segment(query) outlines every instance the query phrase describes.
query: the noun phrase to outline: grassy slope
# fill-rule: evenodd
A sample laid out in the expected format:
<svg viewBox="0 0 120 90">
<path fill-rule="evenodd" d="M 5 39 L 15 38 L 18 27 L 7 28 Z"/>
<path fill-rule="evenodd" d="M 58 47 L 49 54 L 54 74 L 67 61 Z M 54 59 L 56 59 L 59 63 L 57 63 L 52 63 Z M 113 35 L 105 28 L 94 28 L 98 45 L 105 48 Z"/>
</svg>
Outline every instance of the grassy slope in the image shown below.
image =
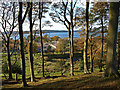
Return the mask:
<svg viewBox="0 0 120 90">
<path fill-rule="evenodd" d="M 27 82 L 29 86 L 28 88 L 72 88 L 76 89 L 81 88 L 120 88 L 120 79 L 116 79 L 103 77 L 103 74 L 105 73 L 101 72 L 94 72 L 96 73 L 88 74 L 80 74 L 73 76 L 62 77 L 54 78 L 48 78 L 46 79 L 42 78 L 38 78 L 37 77 L 36 82 L 30 82 L 30 80 L 27 81 Z M 5 84 L 1 87 L 4 88 L 21 88 L 21 83 L 17 84 Z"/>
<path fill-rule="evenodd" d="M 40 55 L 38 54 L 36 55 L 35 55 L 34 59 L 34 63 L 36 82 L 30 82 L 30 76 L 29 63 L 29 59 L 26 59 L 26 74 L 27 82 L 29 86 L 28 88 L 35 88 L 33 87 L 38 88 L 76 88 L 74 89 L 83 88 L 97 88 L 102 87 L 100 88 L 107 87 L 119 87 L 120 89 L 120 80 L 118 79 L 107 78 L 103 77 L 103 73 L 97 72 L 100 71 L 96 68 L 94 68 L 94 70 L 95 72 L 91 74 L 86 74 L 88 75 L 82 74 L 84 73 L 79 71 L 75 71 L 75 76 L 69 76 L 69 73 L 65 73 L 66 77 L 50 78 L 40 78 L 42 77 L 42 73 L 37 73 L 37 69 L 38 70 L 41 68 L 36 68 L 41 64 Z M 18 75 L 18 79 L 20 79 L 20 82 L 19 80 L 18 84 L 3 84 L 2 88 L 21 88 L 22 84 L 21 86 L 21 81 L 22 76 L 20 75 Z M 49 62 L 53 62 L 51 63 L 52 67 L 54 62 L 55 64 L 57 59 L 55 60 L 53 59 L 57 57 L 58 59 L 62 57 L 62 58 L 67 57 L 60 54 L 55 55 L 49 54 L 51 55 L 45 55 L 49 57 L 48 63 Z M 53 73 L 53 72 L 49 75 L 52 76 L 59 76 L 61 75 L 60 72 L 57 72 Z M 30 55 L 26 54 L 26 58 L 29 58 L 29 56 Z M 15 75 L 13 73 L 13 79 Z M 9 75 L 7 74 L 6 74 L 7 76 Z M 5 79 L 3 78 L 2 78 L 3 80 Z M 76 54 L 79 55 L 81 54 Z M 47 65 L 46 67 L 48 67 Z M 11 82 L 13 82 L 12 80 Z"/>
</svg>

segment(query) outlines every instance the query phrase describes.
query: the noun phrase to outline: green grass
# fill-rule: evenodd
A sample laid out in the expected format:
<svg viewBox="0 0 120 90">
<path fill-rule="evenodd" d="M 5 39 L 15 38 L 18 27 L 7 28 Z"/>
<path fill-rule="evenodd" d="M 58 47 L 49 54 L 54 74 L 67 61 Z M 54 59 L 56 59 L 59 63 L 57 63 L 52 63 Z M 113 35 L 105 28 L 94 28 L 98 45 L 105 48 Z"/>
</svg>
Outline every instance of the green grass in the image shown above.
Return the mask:
<svg viewBox="0 0 120 90">
<path fill-rule="evenodd" d="M 30 86 L 26 88 L 71 88 L 75 89 L 86 88 L 120 88 L 120 79 L 115 79 L 113 78 L 103 77 L 103 74 L 105 73 L 101 72 L 95 72 L 91 74 L 85 74 L 81 73 L 77 74 L 74 76 L 68 76 L 53 78 L 45 78 L 47 79 L 43 78 L 36 78 L 36 82 L 31 82 L 27 80 L 27 84 Z M 1 87 L 4 88 L 19 88 L 23 87 L 21 85 L 21 83 L 17 84 L 5 84 Z"/>
<path fill-rule="evenodd" d="M 34 57 L 34 71 L 35 77 L 36 82 L 30 82 L 30 73 L 29 58 L 29 54 L 25 54 L 26 60 L 26 76 L 27 82 L 29 86 L 28 88 L 34 88 L 32 87 L 41 88 L 76 88 L 74 89 L 83 88 L 88 88 L 111 87 L 120 87 L 120 85 L 117 83 L 120 83 L 120 81 L 119 79 L 107 78 L 103 77 L 104 72 L 100 73 L 99 70 L 99 68 L 94 68 L 94 73 L 90 74 L 85 74 L 82 72 L 80 72 L 80 69 L 74 70 L 74 72 L 75 76 L 70 76 L 69 74 L 69 70 L 66 72 L 64 74 L 65 77 L 61 77 L 61 72 L 59 71 L 53 71 L 55 70 L 50 71 L 49 69 L 54 69 L 58 68 L 57 65 L 58 61 L 63 60 L 63 59 L 67 62 L 69 62 L 68 58 L 68 54 L 66 53 L 65 55 L 58 53 L 49 53 L 45 54 L 45 58 L 48 58 L 45 60 L 45 75 L 46 77 L 51 76 L 50 78 L 42 78 L 42 73 L 41 68 L 42 62 L 40 53 L 36 53 Z M 22 76 L 23 75 L 18 74 L 18 78 L 19 80 L 18 84 L 3 84 L 2 88 L 21 88 L 22 86 L 21 82 Z M 80 53 L 76 53 L 75 55 L 76 59 L 78 56 L 79 58 L 81 54 Z M 1 74 L 3 83 L 6 80 L 3 74 L 2 75 Z M 12 63 L 13 64 L 14 62 L 14 56 L 11 57 Z M 8 58 L 6 57 L 1 58 L 4 60 L 5 60 Z M 14 80 L 15 74 L 12 74 Z M 19 57 L 21 56 L 17 55 L 18 58 L 21 58 Z M 19 63 L 21 63 L 21 60 L 19 60 Z M 6 74 L 6 75 L 8 79 L 8 74 Z M 55 76 L 55 78 L 51 78 L 54 76 Z M 73 65 L 77 65 L 79 62 L 76 64 Z M 48 69 L 49 72 L 46 71 Z M 38 72 L 39 71 L 41 72 Z M 57 77 L 59 78 L 56 78 Z"/>
<path fill-rule="evenodd" d="M 57 61 L 64 58 L 68 63 L 70 61 L 66 58 L 69 58 L 69 56 L 66 52 L 66 54 L 55 53 L 57 54 L 50 53 L 46 53 L 45 56 L 45 58 L 47 58 L 45 61 L 45 68 L 46 66 L 48 70 L 51 66 L 52 67 L 56 68 L 55 64 L 59 62 Z M 36 53 L 34 57 L 34 72 L 35 76 L 42 76 L 42 72 L 41 69 L 42 71 L 41 66 L 42 65 L 41 54 L 40 53 Z M 26 64 L 26 77 L 29 78 L 30 78 L 30 69 L 29 62 L 30 64 L 29 58 L 29 54 L 25 54 Z M 15 57 L 16 56 L 12 55 L 11 59 L 12 61 L 12 65 L 15 61 L 14 62 L 15 58 Z M 75 57 L 78 57 L 82 54 L 79 53 L 75 53 Z M 1 58 L 4 60 L 2 61 L 6 60 L 7 62 L 7 56 L 5 56 Z M 55 73 L 50 71 L 50 75 L 56 75 Z M 49 72 L 45 72 L 46 76 L 48 76 L 49 74 Z M 21 60 L 19 59 L 18 62 L 19 63 L 21 64 Z M 22 78 L 20 74 L 18 78 L 21 79 Z M 20 57 L 20 55 L 17 55 L 17 58 L 21 58 Z M 46 63 L 51 62 L 51 64 L 49 65 Z M 56 72 L 59 76 L 60 74 L 59 73 L 61 72 Z M 66 76 L 68 73 L 65 73 Z M 8 76 L 7 73 L 6 76 Z M 3 74 L 1 75 L 4 76 Z M 14 73 L 13 76 L 14 78 Z M 2 78 L 5 79 L 4 77 Z"/>
</svg>

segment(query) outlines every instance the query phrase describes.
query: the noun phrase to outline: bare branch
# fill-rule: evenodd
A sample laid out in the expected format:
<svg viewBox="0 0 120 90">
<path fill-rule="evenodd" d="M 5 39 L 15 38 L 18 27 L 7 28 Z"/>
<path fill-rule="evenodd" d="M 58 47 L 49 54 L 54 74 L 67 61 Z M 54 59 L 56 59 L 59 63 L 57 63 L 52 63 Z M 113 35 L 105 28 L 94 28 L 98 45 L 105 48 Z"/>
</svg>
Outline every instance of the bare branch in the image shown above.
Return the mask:
<svg viewBox="0 0 120 90">
<path fill-rule="evenodd" d="M 4 34 L 3 35 L 3 31 L 2 33 L 0 29 L 0 32 L 2 35 L 3 36 L 2 39 L 4 38 L 5 42 L 7 42 L 7 41 Z"/>
<path fill-rule="evenodd" d="M 64 24 L 68 30 L 69 29 L 69 25 L 68 27 L 67 25 L 64 20 Z"/>
<path fill-rule="evenodd" d="M 36 20 L 37 15 L 36 14 L 33 20 L 32 26 L 32 28 Z"/>
<path fill-rule="evenodd" d="M 73 11 L 75 7 L 78 0 L 76 0 L 75 5 L 74 3 L 73 9 Z"/>
<path fill-rule="evenodd" d="M 69 25 L 70 23 L 66 16 L 66 11 L 68 3 L 67 1 L 66 4 L 63 2 L 62 2 L 65 9 L 64 12 L 64 14 L 65 22 L 66 20 Z"/>
<path fill-rule="evenodd" d="M 29 3 L 26 4 L 28 5 L 23 18 L 22 20 L 22 24 L 23 23 L 26 17 L 29 7 Z"/>
</svg>

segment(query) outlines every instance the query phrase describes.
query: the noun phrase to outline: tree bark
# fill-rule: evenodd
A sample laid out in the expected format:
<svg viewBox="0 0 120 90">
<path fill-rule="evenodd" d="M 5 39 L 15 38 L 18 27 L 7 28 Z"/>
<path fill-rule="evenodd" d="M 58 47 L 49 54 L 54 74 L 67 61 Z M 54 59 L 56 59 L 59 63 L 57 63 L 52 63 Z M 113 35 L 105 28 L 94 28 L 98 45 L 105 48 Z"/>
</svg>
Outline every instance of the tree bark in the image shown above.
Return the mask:
<svg viewBox="0 0 120 90">
<path fill-rule="evenodd" d="M 33 47 L 32 49 L 33 45 L 33 41 L 32 30 L 33 26 L 32 21 L 32 2 L 28 3 L 30 4 L 29 15 L 30 29 L 30 48 L 29 52 L 30 56 L 30 64 L 31 78 L 31 82 L 35 81 L 34 80 L 34 72 L 33 59 Z"/>
<path fill-rule="evenodd" d="M 117 2 L 110 2 L 110 6 L 109 19 L 109 28 L 108 32 L 107 45 L 108 48 L 107 53 L 106 67 L 105 74 L 106 77 L 112 77 L 110 76 L 116 77 L 120 77 L 120 75 L 116 66 L 116 48 L 117 38 L 118 24 L 119 9 L 119 3 Z"/>
<path fill-rule="evenodd" d="M 40 28 L 40 36 L 41 38 L 40 38 L 40 42 L 41 42 L 41 56 L 42 56 L 42 73 L 43 73 L 43 77 L 45 77 L 45 75 L 44 75 L 44 53 L 43 53 L 43 39 L 42 40 L 41 19 L 42 19 L 42 12 L 41 11 L 43 10 L 43 2 L 39 2 L 39 22 L 40 22 L 39 27 Z M 42 5 L 41 4 L 42 3 Z M 42 6 L 42 7 L 41 7 Z"/>
<path fill-rule="evenodd" d="M 16 72 L 15 75 L 15 81 L 18 81 L 18 77 Z"/>
<path fill-rule="evenodd" d="M 7 46 L 7 52 L 8 56 L 7 54 L 8 58 L 8 69 L 9 75 L 9 79 L 12 79 L 12 72 L 11 61 L 10 54 L 9 43 L 9 39 L 8 37 Z"/>
<path fill-rule="evenodd" d="M 70 42 L 71 46 L 70 47 L 70 75 L 73 76 L 75 74 L 73 73 L 74 71 L 73 68 L 74 70 L 73 61 L 73 57 L 74 53 L 73 48 L 73 6 L 72 8 L 73 1 L 71 0 L 71 29 Z"/>
<path fill-rule="evenodd" d="M 87 54 L 88 42 L 88 23 L 89 15 L 88 17 L 89 6 L 89 2 L 86 2 L 86 14 L 85 27 L 85 35 L 84 48 L 84 73 L 89 73 L 88 66 Z"/>
<path fill-rule="evenodd" d="M 21 53 L 22 65 L 22 81 L 23 87 L 26 87 L 27 85 L 26 80 L 26 76 L 25 72 L 26 74 L 25 69 L 25 61 L 24 50 L 24 46 L 23 35 L 22 22 L 22 2 L 19 2 L 19 13 L 18 17 L 19 29 L 20 42 L 20 46 L 21 50 L 20 49 Z"/>
<path fill-rule="evenodd" d="M 120 39 L 118 39 L 118 71 L 120 67 L 119 68 L 120 62 Z"/>
<path fill-rule="evenodd" d="M 91 39 L 90 50 L 90 67 L 92 73 L 93 71 L 93 51 L 92 47 L 93 49 L 92 41 L 92 37 L 91 35 Z"/>
</svg>

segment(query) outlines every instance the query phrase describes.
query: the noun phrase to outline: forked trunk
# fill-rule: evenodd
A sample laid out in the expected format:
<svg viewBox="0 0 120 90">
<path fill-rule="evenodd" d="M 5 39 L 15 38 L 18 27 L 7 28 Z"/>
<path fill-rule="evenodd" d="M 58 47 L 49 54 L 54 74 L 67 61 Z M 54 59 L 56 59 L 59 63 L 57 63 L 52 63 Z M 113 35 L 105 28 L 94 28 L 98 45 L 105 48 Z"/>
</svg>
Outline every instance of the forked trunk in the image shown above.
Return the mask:
<svg viewBox="0 0 120 90">
<path fill-rule="evenodd" d="M 33 42 L 32 29 L 33 26 L 32 21 L 32 2 L 28 3 L 30 4 L 29 15 L 30 29 L 30 48 L 29 52 L 30 56 L 29 54 L 30 58 L 30 64 L 31 78 L 31 82 L 35 81 L 34 80 L 34 73 L 33 60 L 33 50 L 32 45 L 33 47 Z"/>
<path fill-rule="evenodd" d="M 24 45 L 23 36 L 22 23 L 22 2 L 19 2 L 19 16 L 18 17 L 19 29 L 20 43 L 21 59 L 22 59 L 22 81 L 23 87 L 26 87 L 27 85 L 26 80 L 26 76 L 25 72 L 26 74 L 25 69 L 25 62 L 24 49 Z"/>
</svg>

